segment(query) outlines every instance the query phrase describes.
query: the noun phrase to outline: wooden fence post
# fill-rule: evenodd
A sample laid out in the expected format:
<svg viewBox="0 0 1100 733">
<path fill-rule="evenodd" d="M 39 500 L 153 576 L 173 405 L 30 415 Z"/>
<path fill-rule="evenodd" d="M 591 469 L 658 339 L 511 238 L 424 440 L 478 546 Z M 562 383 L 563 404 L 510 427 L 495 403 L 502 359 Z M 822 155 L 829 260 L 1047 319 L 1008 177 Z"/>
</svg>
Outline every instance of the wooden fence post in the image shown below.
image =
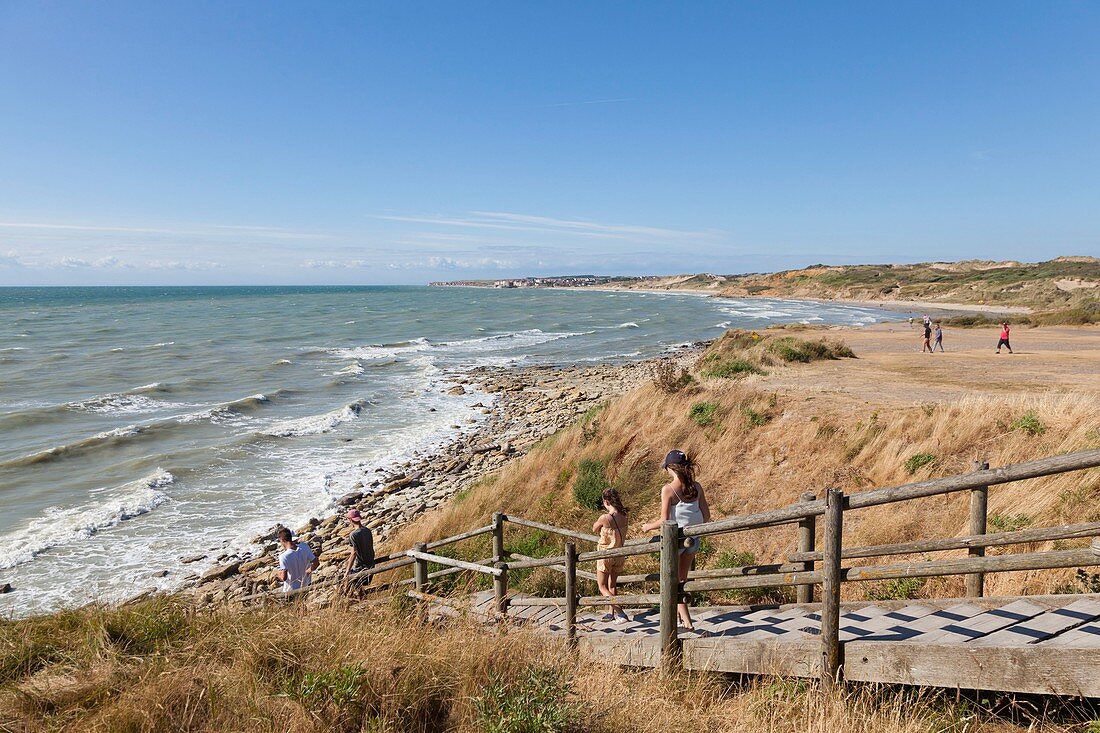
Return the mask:
<svg viewBox="0 0 1100 733">
<path fill-rule="evenodd" d="M 988 487 L 980 487 L 970 491 L 970 520 L 969 535 L 986 535 L 987 528 Z M 966 575 L 966 596 L 972 598 L 982 597 L 984 593 L 984 573 L 975 573 Z M 967 549 L 969 557 L 984 557 L 986 552 L 984 547 L 972 547 Z M 974 471 L 988 470 L 989 462 L 974 462 Z"/>
<path fill-rule="evenodd" d="M 493 514 L 493 550 L 494 566 L 504 571 L 494 578 L 494 586 L 495 604 L 497 612 L 502 615 L 507 614 L 507 592 L 508 588 L 507 567 L 505 563 L 504 536 L 504 515 L 499 512 Z"/>
<path fill-rule="evenodd" d="M 677 631 L 677 607 L 680 599 L 679 556 L 682 540 L 681 530 L 674 521 L 666 521 L 661 524 L 660 581 L 660 607 L 659 630 L 662 670 L 667 673 L 677 670 L 681 662 L 681 647 Z"/>
<path fill-rule="evenodd" d="M 816 516 L 802 518 L 799 523 L 799 541 L 798 548 L 799 552 L 813 552 L 816 544 Z M 797 585 L 796 594 L 796 602 L 801 603 L 813 603 L 813 584 Z M 816 494 L 812 492 L 806 492 L 799 497 L 802 502 L 810 502 L 816 500 Z M 814 561 L 803 562 L 803 570 L 811 572 L 814 568 Z"/>
<path fill-rule="evenodd" d="M 577 552 L 575 543 L 570 542 L 565 545 L 565 570 L 565 621 L 567 644 L 570 649 L 574 649 L 576 645 L 576 622 L 578 595 L 576 587 Z"/>
<path fill-rule="evenodd" d="M 821 676 L 823 684 L 830 688 L 839 682 L 842 669 L 842 649 L 839 636 L 843 516 L 844 493 L 840 490 L 830 489 L 826 492 L 826 506 L 825 510 L 822 572 L 823 570 L 821 626 L 822 662 Z"/>
<path fill-rule="evenodd" d="M 416 591 L 421 592 L 425 592 L 428 579 L 428 564 L 426 560 L 416 558 L 414 565 L 414 582 Z M 418 543 L 414 545 L 414 549 L 418 552 L 427 553 L 427 543 Z"/>
</svg>

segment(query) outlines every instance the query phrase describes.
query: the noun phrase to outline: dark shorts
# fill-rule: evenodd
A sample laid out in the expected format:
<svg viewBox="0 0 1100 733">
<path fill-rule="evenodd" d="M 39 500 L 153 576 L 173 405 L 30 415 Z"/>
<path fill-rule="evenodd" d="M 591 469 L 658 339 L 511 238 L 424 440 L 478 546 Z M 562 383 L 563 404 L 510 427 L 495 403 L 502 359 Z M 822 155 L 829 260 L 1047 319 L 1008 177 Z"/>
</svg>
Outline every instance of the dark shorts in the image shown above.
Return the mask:
<svg viewBox="0 0 1100 733">
<path fill-rule="evenodd" d="M 999 339 L 997 347 L 999 350 L 1003 346 L 1011 349 L 1008 339 L 1002 339 Z"/>
</svg>

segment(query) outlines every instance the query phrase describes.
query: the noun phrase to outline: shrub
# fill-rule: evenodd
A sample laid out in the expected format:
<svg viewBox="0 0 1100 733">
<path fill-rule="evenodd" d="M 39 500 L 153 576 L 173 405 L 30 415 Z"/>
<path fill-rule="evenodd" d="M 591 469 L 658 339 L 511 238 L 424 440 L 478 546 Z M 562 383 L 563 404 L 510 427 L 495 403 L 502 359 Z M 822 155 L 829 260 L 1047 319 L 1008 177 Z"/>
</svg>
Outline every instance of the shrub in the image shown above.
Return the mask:
<svg viewBox="0 0 1100 733">
<path fill-rule="evenodd" d="M 710 426 L 716 422 L 716 413 L 719 407 L 717 403 L 713 402 L 697 402 L 690 407 L 689 416 L 696 424 L 702 427 Z"/>
<path fill-rule="evenodd" d="M 925 578 L 899 578 L 872 584 L 868 587 L 865 593 L 867 600 L 877 601 L 890 600 L 906 600 L 916 598 L 919 591 L 925 583 Z"/>
<path fill-rule="evenodd" d="M 793 362 L 806 363 L 817 360 L 833 360 L 843 358 L 854 358 L 855 354 L 847 345 L 841 342 L 831 342 L 824 339 L 817 341 L 810 341 L 793 337 L 782 337 L 770 342 L 767 347 L 770 352 L 786 362 Z"/>
<path fill-rule="evenodd" d="M 989 515 L 987 522 L 989 527 L 998 532 L 1010 532 L 1017 531 L 1031 525 L 1033 521 L 1032 518 L 1025 514 L 1005 515 L 995 513 Z"/>
<path fill-rule="evenodd" d="M 910 476 L 915 473 L 921 468 L 934 462 L 935 456 L 928 453 L 918 453 L 909 457 L 904 464 L 905 469 Z"/>
<path fill-rule="evenodd" d="M 703 376 L 714 378 L 731 378 L 744 376 L 752 374 L 761 375 L 767 375 L 764 370 L 744 359 L 737 358 L 729 361 L 713 361 L 711 365 L 705 368 L 702 372 Z"/>
<path fill-rule="evenodd" d="M 1057 593 L 1082 593 L 1095 594 L 1100 593 L 1100 574 L 1094 573 L 1090 573 L 1083 569 L 1076 569 L 1074 577 L 1074 584 L 1069 584 L 1061 586 L 1054 591 Z"/>
<path fill-rule="evenodd" d="M 692 383 L 694 379 L 685 367 L 678 370 L 672 361 L 662 361 L 655 364 L 652 369 L 652 380 L 654 384 L 660 391 L 671 394 L 679 391 Z"/>
<path fill-rule="evenodd" d="M 611 485 L 606 477 L 606 462 L 593 459 L 582 459 L 578 465 L 576 476 L 573 489 L 574 497 L 580 506 L 599 511 L 602 507 L 602 492 Z"/>
<path fill-rule="evenodd" d="M 1039 436 L 1046 432 L 1046 427 L 1034 411 L 1028 411 L 1010 424 L 1010 429 L 1024 432 L 1032 436 Z"/>
<path fill-rule="evenodd" d="M 748 407 L 743 407 L 741 411 L 745 419 L 746 425 L 749 427 L 759 427 L 765 425 L 770 419 L 768 415 L 756 411 Z"/>
<path fill-rule="evenodd" d="M 473 702 L 478 721 L 478 729 L 487 733 L 553 733 L 573 728 L 576 716 L 574 707 L 567 699 L 571 684 L 556 670 L 529 667 L 518 680 L 506 680 L 501 673 L 491 673 L 481 695 L 474 698 Z"/>
<path fill-rule="evenodd" d="M 319 710 L 330 704 L 342 709 L 353 705 L 358 702 L 362 689 L 367 683 L 365 670 L 360 664 L 342 666 L 335 669 L 318 672 L 307 672 L 287 680 L 284 691 L 287 696 L 297 700 L 310 710 Z"/>
<path fill-rule="evenodd" d="M 190 627 L 187 621 L 187 614 L 181 603 L 164 600 L 157 600 L 137 607 L 123 606 L 107 612 L 103 619 L 103 627 L 107 639 L 121 650 L 131 654 L 149 654 L 159 650 L 169 643 L 180 638 Z"/>
</svg>

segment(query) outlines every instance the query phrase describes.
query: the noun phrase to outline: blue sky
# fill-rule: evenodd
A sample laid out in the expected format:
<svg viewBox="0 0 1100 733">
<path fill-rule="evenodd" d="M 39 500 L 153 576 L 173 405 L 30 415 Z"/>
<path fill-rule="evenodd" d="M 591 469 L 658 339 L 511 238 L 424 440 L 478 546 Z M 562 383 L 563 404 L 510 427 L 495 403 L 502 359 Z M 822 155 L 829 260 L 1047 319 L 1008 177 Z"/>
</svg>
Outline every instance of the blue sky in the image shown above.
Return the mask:
<svg viewBox="0 0 1100 733">
<path fill-rule="evenodd" d="M 1100 2 L 750 3 L 456 3 L 0 2 L 0 284 L 415 283 L 441 279 L 583 272 L 608 273 L 737 272 L 782 269 L 815 263 L 892 262 L 970 258 L 1039 260 L 1062 254 L 1100 253 Z"/>
</svg>

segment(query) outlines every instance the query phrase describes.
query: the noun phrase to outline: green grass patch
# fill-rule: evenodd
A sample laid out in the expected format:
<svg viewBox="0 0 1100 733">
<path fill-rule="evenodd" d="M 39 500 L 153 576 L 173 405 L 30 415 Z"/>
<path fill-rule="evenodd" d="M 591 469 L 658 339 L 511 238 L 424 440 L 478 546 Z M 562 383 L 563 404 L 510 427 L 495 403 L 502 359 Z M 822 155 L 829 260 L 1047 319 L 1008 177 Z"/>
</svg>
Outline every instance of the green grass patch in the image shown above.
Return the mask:
<svg viewBox="0 0 1100 733">
<path fill-rule="evenodd" d="M 936 459 L 934 455 L 927 453 L 917 453 L 909 457 L 904 463 L 904 467 L 908 474 L 912 475 L 922 468 L 935 462 Z"/>
<path fill-rule="evenodd" d="M 574 729 L 577 716 L 576 706 L 569 700 L 571 683 L 560 671 L 531 666 L 514 680 L 496 672 L 491 672 L 479 696 L 472 698 L 478 721 L 477 729 L 489 733 L 555 733 Z"/>
<path fill-rule="evenodd" d="M 573 489 L 573 495 L 579 505 L 588 509 L 597 510 L 602 509 L 602 492 L 611 486 L 606 476 L 607 462 L 594 459 L 583 459 L 578 463 Z"/>
<path fill-rule="evenodd" d="M 715 359 L 700 372 L 703 376 L 711 378 L 734 378 L 752 375 L 766 375 L 766 371 L 744 359 L 737 358 L 729 360 Z"/>
<path fill-rule="evenodd" d="M 925 578 L 899 578 L 869 585 L 865 592 L 866 599 L 874 601 L 895 600 L 906 600 L 916 598 L 918 593 L 925 583 Z"/>
<path fill-rule="evenodd" d="M 770 418 L 767 414 L 757 411 L 747 406 L 741 408 L 741 413 L 745 421 L 746 426 L 751 428 L 763 426 L 769 422 Z"/>
<path fill-rule="evenodd" d="M 706 427 L 716 423 L 716 414 L 719 406 L 716 402 L 703 402 L 694 403 L 689 410 L 689 417 L 698 425 L 702 427 Z"/>
<path fill-rule="evenodd" d="M 987 521 L 988 527 L 997 533 L 1018 531 L 1033 524 L 1033 519 L 1028 515 L 1020 513 L 1015 515 L 994 513 L 989 515 Z"/>
<path fill-rule="evenodd" d="M 1032 436 L 1039 436 L 1046 432 L 1047 428 L 1034 411 L 1029 411 L 1019 417 L 1010 424 L 1010 429 L 1024 432 Z"/>
</svg>

